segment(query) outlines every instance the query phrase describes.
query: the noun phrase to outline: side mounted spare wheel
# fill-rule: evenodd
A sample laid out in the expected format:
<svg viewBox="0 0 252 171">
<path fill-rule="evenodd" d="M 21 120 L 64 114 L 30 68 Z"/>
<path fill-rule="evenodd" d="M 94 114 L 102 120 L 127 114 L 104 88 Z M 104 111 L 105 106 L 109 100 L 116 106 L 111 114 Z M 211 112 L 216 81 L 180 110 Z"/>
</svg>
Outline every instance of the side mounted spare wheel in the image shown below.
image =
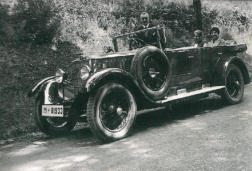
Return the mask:
<svg viewBox="0 0 252 171">
<path fill-rule="evenodd" d="M 131 66 L 131 72 L 136 78 L 140 86 L 144 92 L 148 96 L 154 100 L 158 100 L 164 98 L 168 89 L 170 79 L 171 75 L 171 64 L 168 57 L 164 54 L 164 52 L 156 47 L 152 46 L 148 46 L 139 50 L 133 59 Z"/>
<path fill-rule="evenodd" d="M 133 126 L 135 119 L 136 115 L 137 107 L 133 94 L 126 87 L 121 84 L 117 83 L 107 83 L 101 87 L 96 91 L 89 96 L 87 107 L 87 119 L 91 130 L 96 137 L 101 141 L 106 142 L 121 139 L 127 136 L 130 132 Z"/>
</svg>

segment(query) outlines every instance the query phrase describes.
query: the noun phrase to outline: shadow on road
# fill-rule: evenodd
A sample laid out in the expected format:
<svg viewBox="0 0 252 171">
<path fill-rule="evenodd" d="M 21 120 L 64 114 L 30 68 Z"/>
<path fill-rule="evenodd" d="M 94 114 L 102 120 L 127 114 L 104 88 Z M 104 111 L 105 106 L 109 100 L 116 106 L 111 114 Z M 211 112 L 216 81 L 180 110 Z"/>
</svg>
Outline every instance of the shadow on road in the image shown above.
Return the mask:
<svg viewBox="0 0 252 171">
<path fill-rule="evenodd" d="M 155 127 L 161 127 L 161 126 L 166 124 L 173 123 L 179 120 L 184 120 L 188 118 L 192 117 L 196 115 L 201 115 L 210 113 L 211 111 L 219 109 L 224 107 L 228 105 L 218 96 L 213 96 L 215 97 L 210 97 L 202 99 L 198 101 L 190 102 L 186 102 L 173 105 L 172 110 L 162 110 L 154 112 L 148 113 L 138 116 L 135 124 L 135 128 L 133 131 L 133 135 L 135 131 L 136 132 L 141 132 L 148 128 Z M 96 140 L 89 129 L 90 128 L 83 128 L 81 129 L 75 130 L 69 134 L 64 136 L 64 138 L 73 141 L 73 140 L 85 142 L 87 142 L 82 144 L 82 145 L 86 144 L 87 145 L 95 145 L 100 144 L 100 142 Z"/>
<path fill-rule="evenodd" d="M 172 109 L 170 110 L 162 110 L 146 114 L 147 115 L 142 115 L 137 118 L 135 129 L 138 132 L 144 131 L 146 129 L 152 127 L 159 127 L 166 124 L 173 123 L 179 120 L 184 120 L 188 118 L 193 117 L 196 115 L 199 115 L 210 114 L 211 111 L 217 110 L 226 106 L 228 105 L 218 96 L 213 96 L 215 97 L 210 97 L 202 99 L 198 101 L 190 102 L 186 102 L 173 105 Z"/>
<path fill-rule="evenodd" d="M 210 97 L 193 102 L 185 102 L 174 105 L 173 106 L 172 110 L 162 110 L 154 112 L 144 114 L 137 117 L 134 130 L 132 136 L 137 133 L 140 133 L 150 128 L 161 127 L 167 124 L 175 123 L 179 120 L 185 120 L 196 115 L 210 114 L 211 111 L 227 106 L 222 99 L 218 96 L 213 96 L 215 97 Z M 57 137 L 49 137 L 43 134 L 44 133 L 39 133 L 39 135 L 32 137 L 30 137 L 30 141 L 26 139 L 27 142 L 46 141 L 48 145 L 57 144 L 63 142 L 70 144 L 73 146 L 82 146 L 80 147 L 89 146 L 93 146 L 101 144 L 93 135 L 89 128 L 86 126 L 80 125 L 73 131 L 69 134 Z"/>
<path fill-rule="evenodd" d="M 210 97 L 202 99 L 198 101 L 181 103 L 174 105 L 173 106 L 172 110 L 162 110 L 154 112 L 148 113 L 138 116 L 135 125 L 135 126 L 132 137 L 137 132 L 141 132 L 147 130 L 148 128 L 155 127 L 160 127 L 163 125 L 173 123 L 179 120 L 184 120 L 188 118 L 192 117 L 196 115 L 210 114 L 211 111 L 219 109 L 224 107 L 228 105 L 218 96 L 213 96 L 215 97 Z M 84 128 L 86 129 L 81 129 L 73 131 L 73 132 L 65 137 L 70 140 L 84 141 L 88 141 L 88 143 L 86 144 L 93 145 L 97 145 L 101 143 L 95 139 L 91 132 L 88 128 Z"/>
</svg>

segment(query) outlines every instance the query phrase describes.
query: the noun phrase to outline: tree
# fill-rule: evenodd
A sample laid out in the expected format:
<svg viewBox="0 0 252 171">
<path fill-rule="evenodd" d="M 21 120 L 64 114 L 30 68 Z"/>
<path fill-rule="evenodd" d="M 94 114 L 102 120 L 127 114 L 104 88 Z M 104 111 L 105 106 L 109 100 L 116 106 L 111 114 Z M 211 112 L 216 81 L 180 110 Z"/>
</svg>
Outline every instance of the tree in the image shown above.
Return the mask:
<svg viewBox="0 0 252 171">
<path fill-rule="evenodd" d="M 19 39 L 19 43 L 26 43 L 34 45 L 49 44 L 51 43 L 59 27 L 59 20 L 57 17 L 57 11 L 55 11 L 54 5 L 52 1 L 46 0 L 19 0 L 17 5 L 15 9 L 15 15 L 13 20 L 14 20 L 16 24 L 16 32 L 18 33 Z"/>
<path fill-rule="evenodd" d="M 197 29 L 202 30 L 202 21 L 201 6 L 201 0 L 193 0 L 193 4 L 196 18 L 197 24 Z"/>
</svg>

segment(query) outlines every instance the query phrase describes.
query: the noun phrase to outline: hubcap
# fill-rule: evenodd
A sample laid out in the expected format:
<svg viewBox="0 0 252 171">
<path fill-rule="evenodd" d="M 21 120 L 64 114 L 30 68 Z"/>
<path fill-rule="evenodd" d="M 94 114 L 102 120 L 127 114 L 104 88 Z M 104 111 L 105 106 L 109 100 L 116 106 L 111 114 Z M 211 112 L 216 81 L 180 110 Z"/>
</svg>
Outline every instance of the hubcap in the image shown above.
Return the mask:
<svg viewBox="0 0 252 171">
<path fill-rule="evenodd" d="M 241 89 L 241 85 L 240 81 L 241 81 L 239 77 L 238 73 L 232 70 L 231 70 L 228 75 L 227 80 L 227 90 L 229 94 L 232 98 L 237 98 L 240 94 Z"/>
<path fill-rule="evenodd" d="M 155 69 L 156 68 L 150 68 L 149 71 L 149 75 L 151 78 L 155 78 L 160 72 L 156 72 Z"/>
<path fill-rule="evenodd" d="M 165 82 L 166 78 L 166 74 L 165 74 L 168 69 L 163 66 L 164 64 L 156 58 L 154 57 L 156 56 L 147 56 L 143 62 L 143 75 L 142 77 L 144 82 L 146 86 L 152 90 L 156 91 L 161 89 L 163 86 Z"/>
<path fill-rule="evenodd" d="M 120 107 L 118 107 L 116 111 L 119 116 L 122 115 L 123 111 L 124 110 Z"/>
</svg>

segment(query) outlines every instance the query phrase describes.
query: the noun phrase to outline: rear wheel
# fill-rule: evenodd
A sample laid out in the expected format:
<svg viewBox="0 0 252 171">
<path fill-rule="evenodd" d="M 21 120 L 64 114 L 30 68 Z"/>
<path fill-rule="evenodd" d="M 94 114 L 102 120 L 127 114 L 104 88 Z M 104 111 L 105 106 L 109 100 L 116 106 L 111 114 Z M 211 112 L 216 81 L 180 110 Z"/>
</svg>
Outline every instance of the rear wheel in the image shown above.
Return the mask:
<svg viewBox="0 0 252 171">
<path fill-rule="evenodd" d="M 222 96 L 228 103 L 233 104 L 239 103 L 242 99 L 244 92 L 244 79 L 241 71 L 236 65 L 232 64 L 228 67 L 225 80 L 226 87 L 224 91 Z"/>
<path fill-rule="evenodd" d="M 116 140 L 126 137 L 130 132 L 133 126 L 136 115 L 137 108 L 135 100 L 132 94 L 127 88 L 120 84 L 116 83 L 108 83 L 98 89 L 96 93 L 90 95 L 88 102 L 87 109 L 87 117 L 91 130 L 97 138 L 104 142 Z"/>
<path fill-rule="evenodd" d="M 52 136 L 56 136 L 64 134 L 70 132 L 74 127 L 76 123 L 76 119 L 72 117 L 46 117 L 42 116 L 42 106 L 44 103 L 44 101 L 43 96 L 41 96 L 36 99 L 34 117 L 36 124 L 41 131 L 48 135 Z"/>
</svg>

